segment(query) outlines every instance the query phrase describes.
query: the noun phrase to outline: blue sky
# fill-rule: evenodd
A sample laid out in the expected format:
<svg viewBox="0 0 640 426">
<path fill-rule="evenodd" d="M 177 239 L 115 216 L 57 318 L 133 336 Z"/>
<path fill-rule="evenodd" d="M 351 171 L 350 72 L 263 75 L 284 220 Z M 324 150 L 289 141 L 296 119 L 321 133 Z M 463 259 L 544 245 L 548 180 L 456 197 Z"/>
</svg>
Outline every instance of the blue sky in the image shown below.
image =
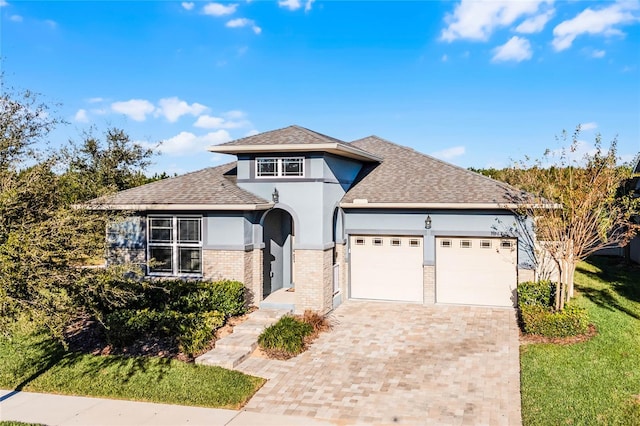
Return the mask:
<svg viewBox="0 0 640 426">
<path fill-rule="evenodd" d="M 70 139 L 80 140 L 82 131 L 116 126 L 125 129 L 133 139 L 154 146 L 159 142 L 162 153 L 151 170 L 181 173 L 230 161 L 231 157 L 209 153 L 205 147 L 255 133 L 296 124 L 348 141 L 374 134 L 464 167 L 502 167 L 527 155 L 539 158 L 546 148 L 559 148 L 555 135 L 582 124 L 582 152 L 590 150 L 597 132 L 607 142 L 617 135 L 619 152 L 627 161 L 640 151 L 640 2 L 532 1 L 424 1 L 390 2 L 289 0 L 285 1 L 188 2 L 172 1 L 0 1 L 0 52 L 5 79 L 14 87 L 41 92 L 45 101 L 60 104 L 57 112 L 69 122 L 50 136 L 54 145 Z"/>
</svg>

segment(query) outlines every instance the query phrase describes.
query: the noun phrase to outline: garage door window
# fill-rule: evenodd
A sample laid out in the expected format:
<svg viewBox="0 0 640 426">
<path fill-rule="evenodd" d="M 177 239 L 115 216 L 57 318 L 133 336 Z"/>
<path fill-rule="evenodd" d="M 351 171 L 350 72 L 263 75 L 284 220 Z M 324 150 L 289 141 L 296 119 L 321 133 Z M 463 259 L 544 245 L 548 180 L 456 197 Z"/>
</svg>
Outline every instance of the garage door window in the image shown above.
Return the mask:
<svg viewBox="0 0 640 426">
<path fill-rule="evenodd" d="M 418 239 L 411 239 L 409 242 L 410 247 L 420 247 L 420 240 Z"/>
<path fill-rule="evenodd" d="M 363 238 L 356 238 L 355 240 L 355 244 L 358 245 L 364 245 L 365 243 L 365 239 Z"/>
<path fill-rule="evenodd" d="M 483 248 L 491 248 L 491 241 L 489 240 L 481 240 L 480 243 L 480 247 Z"/>
<path fill-rule="evenodd" d="M 513 244 L 512 241 L 504 240 L 502 240 L 500 244 L 502 249 L 508 249 L 512 248 Z"/>
<path fill-rule="evenodd" d="M 392 240 L 391 238 L 391 245 L 394 246 L 401 246 L 401 240 L 397 238 L 393 238 Z"/>
<path fill-rule="evenodd" d="M 383 239 L 381 238 L 373 238 L 373 245 L 376 246 L 382 246 L 383 244 Z"/>
<path fill-rule="evenodd" d="M 440 242 L 440 246 L 444 248 L 450 248 L 451 246 L 451 240 L 441 240 Z"/>
<path fill-rule="evenodd" d="M 472 246 L 471 241 L 469 240 L 461 240 L 460 243 L 460 247 L 463 248 L 471 248 Z"/>
</svg>

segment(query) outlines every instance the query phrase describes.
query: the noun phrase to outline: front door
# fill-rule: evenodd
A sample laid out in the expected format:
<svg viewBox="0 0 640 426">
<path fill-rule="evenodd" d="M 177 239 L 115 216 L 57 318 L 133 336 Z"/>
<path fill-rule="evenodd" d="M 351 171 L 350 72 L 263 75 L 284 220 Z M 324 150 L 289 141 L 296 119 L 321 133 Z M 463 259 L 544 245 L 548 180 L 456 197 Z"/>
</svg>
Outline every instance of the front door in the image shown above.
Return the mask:
<svg viewBox="0 0 640 426">
<path fill-rule="evenodd" d="M 267 214 L 263 223 L 264 248 L 263 271 L 263 298 L 281 288 L 292 287 L 292 239 L 293 225 L 291 216 L 286 211 L 279 209 L 273 209 Z"/>
</svg>

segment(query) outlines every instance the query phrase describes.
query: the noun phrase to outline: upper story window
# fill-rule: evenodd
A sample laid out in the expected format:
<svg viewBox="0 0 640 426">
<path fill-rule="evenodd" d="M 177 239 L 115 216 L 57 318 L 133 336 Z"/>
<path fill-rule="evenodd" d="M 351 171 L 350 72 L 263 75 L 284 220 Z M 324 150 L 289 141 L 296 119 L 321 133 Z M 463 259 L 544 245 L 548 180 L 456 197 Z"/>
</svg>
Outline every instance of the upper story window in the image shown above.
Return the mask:
<svg viewBox="0 0 640 426">
<path fill-rule="evenodd" d="M 148 259 L 154 259 L 153 265 L 149 267 L 149 273 L 153 275 L 202 275 L 202 232 L 201 227 L 202 221 L 201 217 L 185 216 L 148 216 L 148 223 L 149 234 L 148 243 Z"/>
<path fill-rule="evenodd" d="M 304 157 L 284 157 L 282 158 L 256 158 L 256 177 L 304 177 Z"/>
</svg>

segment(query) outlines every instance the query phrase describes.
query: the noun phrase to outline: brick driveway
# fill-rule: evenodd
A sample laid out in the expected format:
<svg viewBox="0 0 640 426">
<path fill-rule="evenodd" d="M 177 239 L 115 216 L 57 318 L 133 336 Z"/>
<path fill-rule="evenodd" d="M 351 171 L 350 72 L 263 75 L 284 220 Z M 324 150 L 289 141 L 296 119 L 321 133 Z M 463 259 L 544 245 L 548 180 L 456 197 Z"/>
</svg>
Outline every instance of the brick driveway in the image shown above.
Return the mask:
<svg viewBox="0 0 640 426">
<path fill-rule="evenodd" d="M 274 361 L 252 356 L 237 368 L 241 371 L 270 379 L 244 408 L 249 411 L 277 414 L 298 415 L 337 420 L 342 424 L 360 423 L 377 424 L 520 425 L 520 398 L 518 334 L 514 309 L 452 306 L 430 306 L 396 303 L 350 301 L 337 308 L 332 315 L 335 323 L 333 330 L 320 336 L 307 352 L 289 361 Z"/>
</svg>

